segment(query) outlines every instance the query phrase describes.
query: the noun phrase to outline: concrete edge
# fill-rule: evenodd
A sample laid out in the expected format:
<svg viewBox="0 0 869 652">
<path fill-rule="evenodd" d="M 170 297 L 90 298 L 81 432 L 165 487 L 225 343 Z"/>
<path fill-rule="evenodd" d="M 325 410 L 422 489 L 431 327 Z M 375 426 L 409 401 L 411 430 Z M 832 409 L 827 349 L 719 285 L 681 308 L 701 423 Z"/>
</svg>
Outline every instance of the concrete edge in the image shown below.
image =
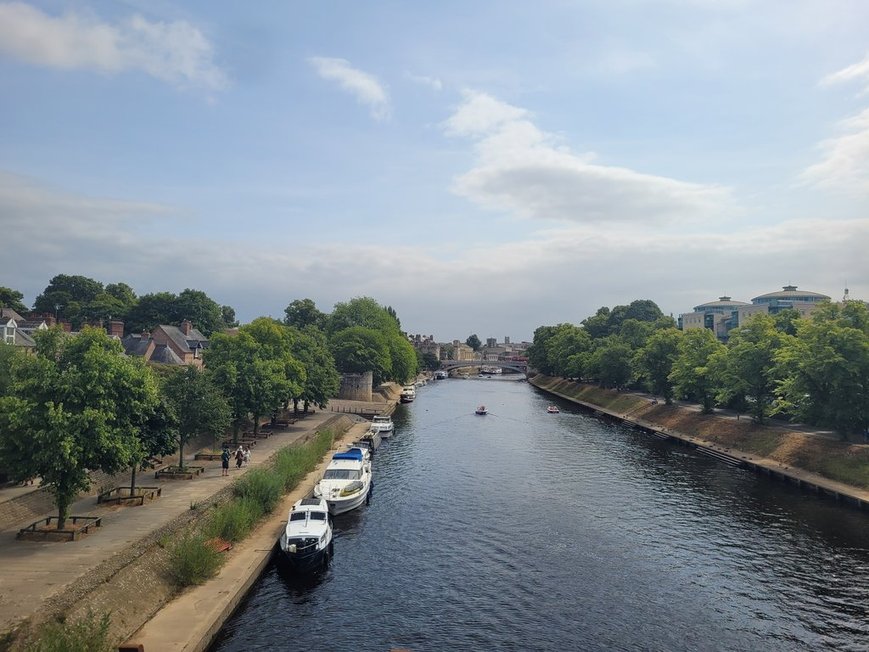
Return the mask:
<svg viewBox="0 0 869 652">
<path fill-rule="evenodd" d="M 278 537 L 286 521 L 286 514 L 296 501 L 310 494 L 330 459 L 328 453 L 314 470 L 307 475 L 281 502 L 274 512 L 243 541 L 237 544 L 216 576 L 202 585 L 189 588 L 163 607 L 123 645 L 134 647 L 141 644 L 143 650 L 153 652 L 201 652 L 209 647 L 220 630 L 242 602 L 270 560 Z M 335 443 L 334 448 L 351 442 L 365 433 L 368 427 L 367 423 L 352 424 Z M 320 427 L 335 422 L 331 419 Z M 335 419 L 341 419 L 343 415 L 336 415 Z"/>
</svg>

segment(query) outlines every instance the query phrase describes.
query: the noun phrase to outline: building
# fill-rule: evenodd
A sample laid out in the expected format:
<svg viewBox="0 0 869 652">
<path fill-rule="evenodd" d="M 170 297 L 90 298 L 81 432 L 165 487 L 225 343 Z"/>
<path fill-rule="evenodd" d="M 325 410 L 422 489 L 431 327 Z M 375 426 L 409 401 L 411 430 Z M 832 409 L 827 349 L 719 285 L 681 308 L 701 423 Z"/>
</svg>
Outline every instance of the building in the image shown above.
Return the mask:
<svg viewBox="0 0 869 652">
<path fill-rule="evenodd" d="M 132 334 L 121 339 L 126 355 L 142 357 L 148 362 L 177 365 L 193 365 L 199 367 L 203 366 L 202 353 L 208 347 L 209 339 L 193 327 L 190 321 L 184 320 L 179 327 L 168 325 L 160 325 L 154 328 L 150 333 Z"/>
<path fill-rule="evenodd" d="M 417 334 L 412 336 L 408 336 L 409 340 L 416 350 L 417 350 L 422 354 L 433 354 L 439 361 L 441 358 L 441 344 L 434 340 L 433 335 L 424 336 Z"/>
<path fill-rule="evenodd" d="M 458 361 L 472 361 L 477 359 L 476 354 L 472 347 L 459 340 L 454 340 L 452 344 L 453 350 L 452 359 Z"/>
<path fill-rule="evenodd" d="M 0 341 L 6 344 L 18 347 L 26 351 L 33 351 L 36 345 L 34 340 L 29 333 L 22 325 L 28 322 L 13 309 L 7 308 L 0 308 Z"/>
<path fill-rule="evenodd" d="M 680 315 L 678 320 L 679 326 L 683 331 L 698 328 L 709 328 L 720 340 L 726 340 L 730 330 L 744 324 L 757 314 L 776 314 L 784 310 L 794 310 L 802 317 L 807 317 L 820 305 L 831 300 L 829 296 L 814 292 L 798 290 L 797 286 L 787 285 L 780 291 L 764 294 L 752 299 L 750 303 L 735 301 L 724 295 L 717 301 L 702 304 L 695 307 L 693 312 Z"/>
</svg>

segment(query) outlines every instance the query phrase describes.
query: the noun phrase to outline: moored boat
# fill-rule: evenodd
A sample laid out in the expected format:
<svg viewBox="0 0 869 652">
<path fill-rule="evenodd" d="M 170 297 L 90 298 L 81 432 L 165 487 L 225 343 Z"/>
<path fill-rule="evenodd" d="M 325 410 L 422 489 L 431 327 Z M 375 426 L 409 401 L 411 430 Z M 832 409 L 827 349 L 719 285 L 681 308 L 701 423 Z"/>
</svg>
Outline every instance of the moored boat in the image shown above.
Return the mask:
<svg viewBox="0 0 869 652">
<path fill-rule="evenodd" d="M 400 403 L 408 403 L 414 401 L 416 397 L 416 389 L 414 385 L 405 385 L 402 389 L 400 396 Z"/>
<path fill-rule="evenodd" d="M 481 405 L 476 408 L 475 413 L 477 415 L 485 415 L 488 413 L 487 409 L 485 405 Z"/>
<path fill-rule="evenodd" d="M 547 408 L 547 412 L 551 414 L 557 413 L 561 412 L 557 406 L 553 405 L 549 405 Z"/>
<path fill-rule="evenodd" d="M 394 425 L 390 416 L 377 415 L 372 419 L 371 430 L 376 429 L 381 438 L 386 438 L 391 437 L 394 431 Z"/>
<path fill-rule="evenodd" d="M 292 569 L 298 572 L 308 572 L 316 570 L 327 565 L 333 553 L 332 529 L 327 502 L 320 497 L 298 500 L 290 510 L 287 523 L 279 541 L 282 557 Z"/>
<path fill-rule="evenodd" d="M 314 496 L 322 498 L 326 501 L 329 513 L 335 515 L 350 511 L 362 505 L 368 498 L 372 480 L 370 454 L 357 446 L 347 451 L 335 453 L 326 469 L 323 477 L 314 488 Z"/>
</svg>

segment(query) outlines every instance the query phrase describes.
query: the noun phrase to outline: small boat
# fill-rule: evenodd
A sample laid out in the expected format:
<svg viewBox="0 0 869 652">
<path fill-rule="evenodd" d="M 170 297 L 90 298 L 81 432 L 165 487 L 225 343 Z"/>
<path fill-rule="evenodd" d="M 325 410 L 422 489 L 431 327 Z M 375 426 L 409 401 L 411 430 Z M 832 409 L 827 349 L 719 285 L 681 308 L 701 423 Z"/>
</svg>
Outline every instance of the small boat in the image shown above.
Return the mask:
<svg viewBox="0 0 869 652">
<path fill-rule="evenodd" d="M 382 443 L 382 439 L 378 430 L 370 429 L 355 443 L 367 443 L 372 450 L 376 450 L 380 445 Z"/>
<path fill-rule="evenodd" d="M 405 385 L 402 389 L 400 396 L 400 402 L 405 403 L 414 402 L 416 395 L 416 389 L 414 385 Z"/>
<path fill-rule="evenodd" d="M 561 412 L 557 406 L 553 405 L 549 405 L 547 408 L 547 413 L 553 414 Z"/>
<path fill-rule="evenodd" d="M 434 379 L 437 380 L 447 379 L 448 377 L 448 372 L 444 370 L 437 370 L 434 375 Z"/>
<path fill-rule="evenodd" d="M 347 512 L 357 508 L 365 502 L 369 495 L 372 477 L 371 471 L 370 452 L 354 447 L 347 451 L 335 453 L 325 471 L 323 477 L 314 488 L 314 496 L 325 500 L 328 506 L 329 513 L 335 515 Z"/>
<path fill-rule="evenodd" d="M 303 573 L 313 571 L 326 566 L 333 554 L 332 528 L 327 502 L 321 498 L 314 497 L 297 501 L 290 510 L 284 532 L 281 534 L 279 544 L 283 558 L 293 570 Z"/>
<path fill-rule="evenodd" d="M 488 413 L 487 409 L 485 405 L 481 405 L 476 408 L 475 413 L 477 415 L 485 415 Z"/>
<path fill-rule="evenodd" d="M 381 438 L 386 438 L 391 437 L 394 431 L 394 425 L 390 416 L 382 416 L 378 415 L 372 419 L 371 430 L 376 429 Z"/>
</svg>

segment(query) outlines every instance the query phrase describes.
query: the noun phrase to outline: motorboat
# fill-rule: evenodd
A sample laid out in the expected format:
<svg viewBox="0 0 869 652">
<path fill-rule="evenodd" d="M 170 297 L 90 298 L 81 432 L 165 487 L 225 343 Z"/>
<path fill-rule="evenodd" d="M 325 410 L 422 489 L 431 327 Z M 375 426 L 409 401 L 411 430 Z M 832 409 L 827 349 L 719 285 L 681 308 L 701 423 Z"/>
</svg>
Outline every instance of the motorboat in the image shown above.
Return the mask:
<svg viewBox="0 0 869 652">
<path fill-rule="evenodd" d="M 481 405 L 476 408 L 475 413 L 477 415 L 485 415 L 488 413 L 487 409 L 485 405 Z"/>
<path fill-rule="evenodd" d="M 414 401 L 416 397 L 416 389 L 414 385 L 405 385 L 402 389 L 400 396 L 400 403 L 408 403 Z"/>
<path fill-rule="evenodd" d="M 553 405 L 549 405 L 547 408 L 547 413 L 554 414 L 556 414 L 560 412 L 559 408 L 557 406 Z"/>
<path fill-rule="evenodd" d="M 394 431 L 394 425 L 390 416 L 377 415 L 372 420 L 371 429 L 374 430 L 376 429 L 381 438 L 387 438 L 391 437 Z"/>
<path fill-rule="evenodd" d="M 325 500 L 330 514 L 335 515 L 353 510 L 364 504 L 369 495 L 372 480 L 370 454 L 366 456 L 366 452 L 355 446 L 347 451 L 335 453 L 325 471 L 323 477 L 314 488 L 314 496 Z"/>
<path fill-rule="evenodd" d="M 367 443 L 372 450 L 376 450 L 380 445 L 382 441 L 379 431 L 372 428 L 369 429 L 356 443 Z"/>
<path fill-rule="evenodd" d="M 310 572 L 326 566 L 333 555 L 333 534 L 328 505 L 323 498 L 315 497 L 298 500 L 290 510 L 285 528 L 280 537 L 279 545 L 284 559 L 292 569 L 298 572 Z"/>
<path fill-rule="evenodd" d="M 444 370 L 436 370 L 434 374 L 434 379 L 437 380 L 447 379 L 448 377 L 448 372 Z"/>
</svg>

